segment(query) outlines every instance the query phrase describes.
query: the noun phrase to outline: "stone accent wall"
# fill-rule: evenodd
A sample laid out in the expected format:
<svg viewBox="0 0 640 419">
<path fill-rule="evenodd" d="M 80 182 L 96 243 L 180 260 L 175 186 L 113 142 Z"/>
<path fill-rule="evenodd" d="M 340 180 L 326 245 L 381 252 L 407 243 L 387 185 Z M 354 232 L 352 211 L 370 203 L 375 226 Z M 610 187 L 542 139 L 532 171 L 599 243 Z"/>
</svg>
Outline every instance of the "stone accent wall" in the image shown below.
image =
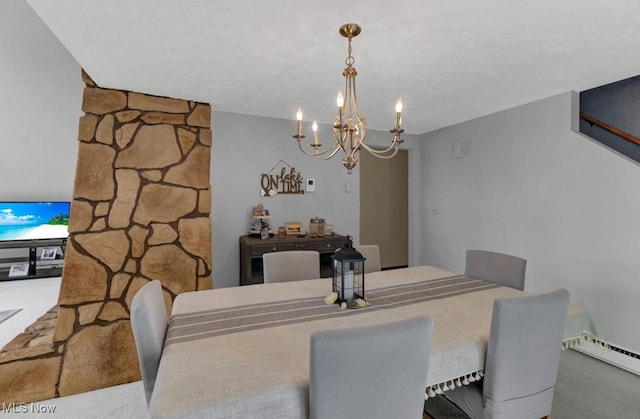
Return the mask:
<svg viewBox="0 0 640 419">
<path fill-rule="evenodd" d="M 78 136 L 79 143 L 73 201 L 71 208 L 68 240 L 54 332 L 48 335 L 47 349 L 33 350 L 33 341 L 26 357 L 0 354 L 0 402 L 26 402 L 73 394 L 141 379 L 129 318 L 130 306 L 133 296 L 144 284 L 156 279 L 161 281 L 169 314 L 175 296 L 183 292 L 211 288 L 211 199 L 209 174 L 211 141 L 211 107 L 207 104 L 98 87 L 83 71 L 85 86 Z"/>
</svg>

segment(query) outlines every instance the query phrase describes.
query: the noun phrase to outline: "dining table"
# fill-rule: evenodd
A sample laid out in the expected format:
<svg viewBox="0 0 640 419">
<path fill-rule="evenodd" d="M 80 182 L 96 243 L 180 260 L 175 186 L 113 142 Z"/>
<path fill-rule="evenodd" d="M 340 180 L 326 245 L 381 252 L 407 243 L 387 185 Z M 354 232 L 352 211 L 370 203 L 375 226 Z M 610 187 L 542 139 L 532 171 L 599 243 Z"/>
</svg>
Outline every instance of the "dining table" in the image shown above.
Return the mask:
<svg viewBox="0 0 640 419">
<path fill-rule="evenodd" d="M 244 286 L 183 293 L 175 298 L 149 409 L 151 418 L 309 418 L 309 351 L 311 334 L 320 330 L 347 328 L 380 324 L 422 315 L 430 316 L 434 323 L 428 371 L 425 381 L 425 399 L 455 386 L 465 385 L 482 377 L 491 319 L 493 302 L 496 298 L 524 296 L 525 292 L 431 266 L 412 267 L 367 273 L 365 279 L 365 306 L 351 309 L 324 301 L 332 291 L 332 278 Z M 570 347 L 597 336 L 597 330 L 588 312 L 571 304 L 566 318 L 563 346 Z"/>
</svg>

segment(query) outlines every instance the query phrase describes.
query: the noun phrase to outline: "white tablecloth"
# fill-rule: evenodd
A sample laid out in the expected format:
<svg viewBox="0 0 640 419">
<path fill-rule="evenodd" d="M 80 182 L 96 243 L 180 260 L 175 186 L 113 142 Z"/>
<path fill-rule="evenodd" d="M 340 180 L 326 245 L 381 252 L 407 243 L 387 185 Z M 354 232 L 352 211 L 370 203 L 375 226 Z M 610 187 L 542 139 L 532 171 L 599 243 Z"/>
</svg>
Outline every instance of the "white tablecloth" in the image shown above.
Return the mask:
<svg viewBox="0 0 640 419">
<path fill-rule="evenodd" d="M 309 339 L 315 330 L 371 325 L 426 314 L 435 319 L 428 375 L 425 381 L 431 392 L 451 384 L 453 380 L 475 377 L 483 368 L 493 302 L 494 298 L 524 295 L 521 291 L 462 276 L 433 267 L 422 266 L 367 274 L 365 288 L 370 305 L 363 309 L 352 310 L 318 304 L 331 290 L 331 278 L 284 283 L 257 285 L 186 293 L 178 296 L 174 304 L 172 320 L 150 406 L 151 416 L 155 418 L 213 417 L 301 418 L 308 417 Z M 579 308 L 571 307 L 566 325 L 565 338 L 571 341 L 581 336 L 584 327 L 592 326 L 588 314 Z M 419 286 L 428 290 L 414 298 L 411 288 Z M 389 291 L 402 295 L 397 303 L 386 297 Z"/>
</svg>

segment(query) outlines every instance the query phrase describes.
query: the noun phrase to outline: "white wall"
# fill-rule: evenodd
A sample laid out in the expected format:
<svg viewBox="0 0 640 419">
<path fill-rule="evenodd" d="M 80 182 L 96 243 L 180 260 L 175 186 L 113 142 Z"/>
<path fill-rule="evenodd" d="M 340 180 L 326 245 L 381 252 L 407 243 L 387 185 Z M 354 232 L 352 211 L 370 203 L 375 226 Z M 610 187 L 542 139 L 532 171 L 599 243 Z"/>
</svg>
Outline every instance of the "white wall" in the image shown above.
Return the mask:
<svg viewBox="0 0 640 419">
<path fill-rule="evenodd" d="M 24 0 L 2 0 L 0 4 L 0 122 L 3 131 L 0 137 L 0 201 L 70 201 L 72 196 L 77 148 L 78 118 L 81 114 L 82 84 L 79 65 L 32 10 Z M 28 257 L 28 249 L 5 249 L 0 252 L 0 258 Z"/>
<path fill-rule="evenodd" d="M 273 224 L 277 226 L 287 221 L 301 221 L 306 224 L 313 216 L 319 216 L 334 224 L 337 233 L 353 235 L 357 243 L 359 220 L 359 179 L 357 170 L 349 177 L 337 156 L 327 163 L 301 154 L 291 136 L 295 129 L 295 122 L 215 112 L 215 98 L 211 98 L 214 108 L 212 120 L 214 141 L 212 155 L 212 199 L 214 278 L 216 288 L 237 285 L 239 276 L 238 237 L 246 232 L 249 222 L 249 211 L 255 203 L 262 202 L 271 210 Z M 0 88 L 3 93 L 0 103 L 0 122 L 3 129 L 0 152 L 0 176 L 3 180 L 0 200 L 70 200 L 72 196 L 77 152 L 78 118 L 82 115 L 81 106 L 83 84 L 80 75 L 80 66 L 23 0 L 4 0 L 0 4 Z M 303 176 L 316 178 L 317 188 L 314 194 L 265 197 L 259 195 L 260 174 L 269 171 L 281 158 L 302 172 Z M 409 149 L 416 146 L 415 136 L 406 136 Z M 413 170 L 417 172 L 417 153 L 412 153 Z M 349 183 L 352 192 L 345 193 L 345 183 Z M 416 215 L 420 201 L 415 199 L 414 210 Z M 369 133 L 375 143 L 376 131 Z"/>
<path fill-rule="evenodd" d="M 359 233 L 359 171 L 347 176 L 338 156 L 327 162 L 301 155 L 291 135 L 295 132 L 295 122 L 219 112 L 215 110 L 215 98 L 210 98 L 213 105 L 212 126 L 214 139 L 211 164 L 213 239 L 213 275 L 215 287 L 235 286 L 239 279 L 239 259 L 238 238 L 247 231 L 251 206 L 262 201 L 273 216 L 272 223 L 277 226 L 289 221 L 302 221 L 306 226 L 312 217 L 319 216 L 334 224 L 335 231 L 341 234 L 352 234 L 357 244 Z M 23 0 L 3 0 L 0 5 L 0 89 L 3 93 L 0 103 L 0 122 L 3 129 L 0 152 L 0 178 L 4 179 L 0 200 L 70 200 L 72 196 L 77 152 L 78 118 L 82 115 L 81 106 L 83 84 L 80 75 L 80 66 Z M 295 167 L 305 177 L 314 177 L 317 183 L 316 192 L 311 194 L 268 197 L 259 196 L 260 174 L 268 171 L 281 159 Z M 417 136 L 405 135 L 404 148 L 409 150 L 410 168 L 410 263 L 418 258 L 421 238 L 414 226 L 419 222 L 419 160 Z M 389 133 L 369 131 L 370 144 L 383 144 L 389 137 Z M 320 126 L 325 135 L 330 133 L 329 128 Z M 345 183 L 350 185 L 351 193 L 345 192 Z"/>
<path fill-rule="evenodd" d="M 526 283 L 526 291 L 541 292 L 564 286 L 571 292 L 571 303 L 590 310 L 605 339 L 632 350 L 640 351 L 640 331 L 636 325 L 640 312 L 637 297 L 640 293 L 640 203 L 640 167 L 571 131 L 571 92 L 422 135 L 422 161 L 423 262 L 458 271 L 464 270 L 465 250 L 469 248 L 486 249 L 518 255 L 528 260 Z M 465 141 L 472 146 L 466 158 L 453 158 L 454 143 Z"/>
<path fill-rule="evenodd" d="M 0 138 L 0 178 L 2 182 L 0 200 L 49 200 L 70 201 L 72 196 L 77 150 L 78 119 L 81 114 L 82 84 L 79 65 L 24 0 L 2 0 L 0 5 L 0 105 L 0 124 L 2 131 Z"/>
<path fill-rule="evenodd" d="M 306 225 L 311 217 L 319 216 L 334 224 L 337 233 L 353 235 L 357 244 L 359 233 L 359 171 L 347 176 L 338 156 L 327 162 L 301 155 L 292 136 L 296 122 L 217 112 L 212 98 L 214 108 L 212 119 L 213 134 L 212 163 L 213 277 L 216 288 L 238 285 L 239 273 L 238 237 L 247 231 L 251 206 L 262 201 L 273 215 L 273 224 L 277 226 L 289 221 L 301 221 Z M 3 93 L 0 103 L 0 122 L 4 132 L 0 142 L 0 176 L 3 180 L 0 200 L 70 200 L 72 196 L 77 152 L 78 118 L 82 115 L 81 106 L 83 84 L 80 75 L 80 66 L 23 0 L 4 0 L 0 4 L 0 89 Z M 281 159 L 292 165 L 306 177 L 314 177 L 317 183 L 316 192 L 311 194 L 268 197 L 260 197 L 260 174 L 268 171 Z M 410 188 L 411 226 L 419 221 L 419 160 L 417 136 L 405 135 L 403 147 L 410 150 Z M 411 234 L 410 263 L 418 258 L 420 234 Z M 381 144 L 389 138 L 389 133 L 369 131 L 370 144 Z M 345 182 L 351 186 L 351 193 L 345 192 Z M 329 134 L 328 127 L 320 127 L 324 135 Z M 412 227 L 412 232 L 420 230 Z"/>
<path fill-rule="evenodd" d="M 292 135 L 296 129 L 296 122 L 215 111 L 215 105 L 212 116 L 213 141 L 211 166 L 213 238 L 212 246 L 214 288 L 239 285 L 239 236 L 247 234 L 252 206 L 261 201 L 270 212 L 272 225 L 276 227 L 290 221 L 300 221 L 307 229 L 310 218 L 318 216 L 331 223 L 338 234 L 351 234 L 357 244 L 359 235 L 359 173 L 358 168 L 349 176 L 337 155 L 328 161 L 302 155 Z M 317 191 L 300 195 L 278 195 L 271 197 L 261 197 L 260 192 L 260 175 L 268 172 L 281 160 L 287 162 L 305 177 L 315 178 Z M 410 169 L 416 174 L 410 184 L 419 194 L 419 189 L 415 182 L 418 177 L 418 154 L 410 152 Z M 389 134 L 369 130 L 371 144 L 378 144 L 387 139 Z M 417 137 L 408 135 L 403 147 L 412 150 L 417 147 Z M 323 144 L 331 144 L 329 127 L 321 126 L 319 131 L 326 139 L 320 139 Z M 415 219 L 421 200 L 413 199 Z M 351 191 L 346 193 L 345 184 L 349 185 Z M 419 240 L 418 236 L 411 240 Z"/>
</svg>

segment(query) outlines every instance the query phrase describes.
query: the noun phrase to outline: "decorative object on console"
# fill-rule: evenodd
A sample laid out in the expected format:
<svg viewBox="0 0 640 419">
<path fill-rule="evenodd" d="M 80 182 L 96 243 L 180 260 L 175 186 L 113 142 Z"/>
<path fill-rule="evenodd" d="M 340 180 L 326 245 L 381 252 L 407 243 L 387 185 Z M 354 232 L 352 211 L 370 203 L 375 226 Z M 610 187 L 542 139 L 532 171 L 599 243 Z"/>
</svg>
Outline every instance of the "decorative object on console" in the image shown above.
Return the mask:
<svg viewBox="0 0 640 419">
<path fill-rule="evenodd" d="M 325 237 L 325 220 L 320 218 L 316 216 L 316 217 L 310 220 L 309 227 L 309 237 L 315 238 L 320 237 Z"/>
<path fill-rule="evenodd" d="M 350 302 L 358 299 L 365 300 L 365 276 L 364 263 L 366 259 L 353 247 L 353 240 L 351 236 L 346 236 L 343 248 L 337 250 L 332 257 L 333 261 L 333 283 L 332 290 L 337 296 L 336 302 L 341 303 L 346 303 L 351 308 L 356 308 L 360 306 L 357 302 L 355 304 Z"/>
<path fill-rule="evenodd" d="M 261 229 L 260 230 L 260 235 L 261 239 L 265 240 L 269 238 L 269 231 L 268 224 L 265 223 Z"/>
<path fill-rule="evenodd" d="M 252 210 L 252 216 L 259 217 L 263 216 L 265 215 L 264 211 L 264 207 L 262 203 L 258 203 L 260 204 L 255 205 Z"/>
<path fill-rule="evenodd" d="M 334 228 L 333 224 L 326 224 L 325 227 L 325 235 L 327 235 L 332 236 L 334 233 Z"/>
<path fill-rule="evenodd" d="M 339 90 L 337 97 L 338 114 L 335 118 L 333 129 L 335 142 L 332 147 L 323 151 L 318 150 L 323 146 L 319 143 L 317 134 L 318 126 L 317 121 L 313 121 L 312 128 L 314 139 L 309 146 L 315 150 L 307 153 L 302 147 L 301 140 L 305 138 L 302 127 L 302 107 L 298 108 L 296 115 L 297 119 L 297 132 L 293 137 L 298 143 L 300 149 L 304 154 L 328 160 L 340 151 L 344 153 L 342 161 L 349 175 L 358 162 L 358 154 L 361 147 L 376 157 L 383 158 L 390 158 L 395 156 L 402 141 L 400 137 L 404 130 L 400 128 L 402 104 L 401 97 L 397 100 L 394 126 L 390 131 L 393 135 L 390 146 L 381 150 L 374 149 L 365 144 L 367 127 L 366 119 L 360 112 L 357 101 L 355 79 L 358 71 L 353 67 L 355 60 L 351 54 L 352 50 L 352 38 L 356 37 L 361 31 L 361 27 L 353 23 L 348 23 L 339 28 L 339 33 L 348 39 L 348 55 L 344 62 L 347 66 L 343 72 L 346 83 L 345 90 L 346 96 Z"/>
<path fill-rule="evenodd" d="M 21 263 L 17 264 L 11 265 L 8 275 L 8 277 L 25 277 L 29 275 L 29 263 Z"/>
<path fill-rule="evenodd" d="M 269 210 L 265 209 L 262 203 L 260 203 L 255 205 L 252 209 L 251 217 L 253 221 L 249 228 L 249 234 L 258 235 L 264 239 L 268 239 L 270 234 L 274 234 L 270 227 L 269 218 L 270 220 L 270 215 Z"/>
<path fill-rule="evenodd" d="M 56 258 L 57 252 L 57 248 L 43 248 L 41 254 L 40 259 L 43 260 L 52 260 Z"/>
<path fill-rule="evenodd" d="M 286 235 L 304 236 L 306 234 L 300 222 L 286 222 L 285 227 Z"/>
</svg>

